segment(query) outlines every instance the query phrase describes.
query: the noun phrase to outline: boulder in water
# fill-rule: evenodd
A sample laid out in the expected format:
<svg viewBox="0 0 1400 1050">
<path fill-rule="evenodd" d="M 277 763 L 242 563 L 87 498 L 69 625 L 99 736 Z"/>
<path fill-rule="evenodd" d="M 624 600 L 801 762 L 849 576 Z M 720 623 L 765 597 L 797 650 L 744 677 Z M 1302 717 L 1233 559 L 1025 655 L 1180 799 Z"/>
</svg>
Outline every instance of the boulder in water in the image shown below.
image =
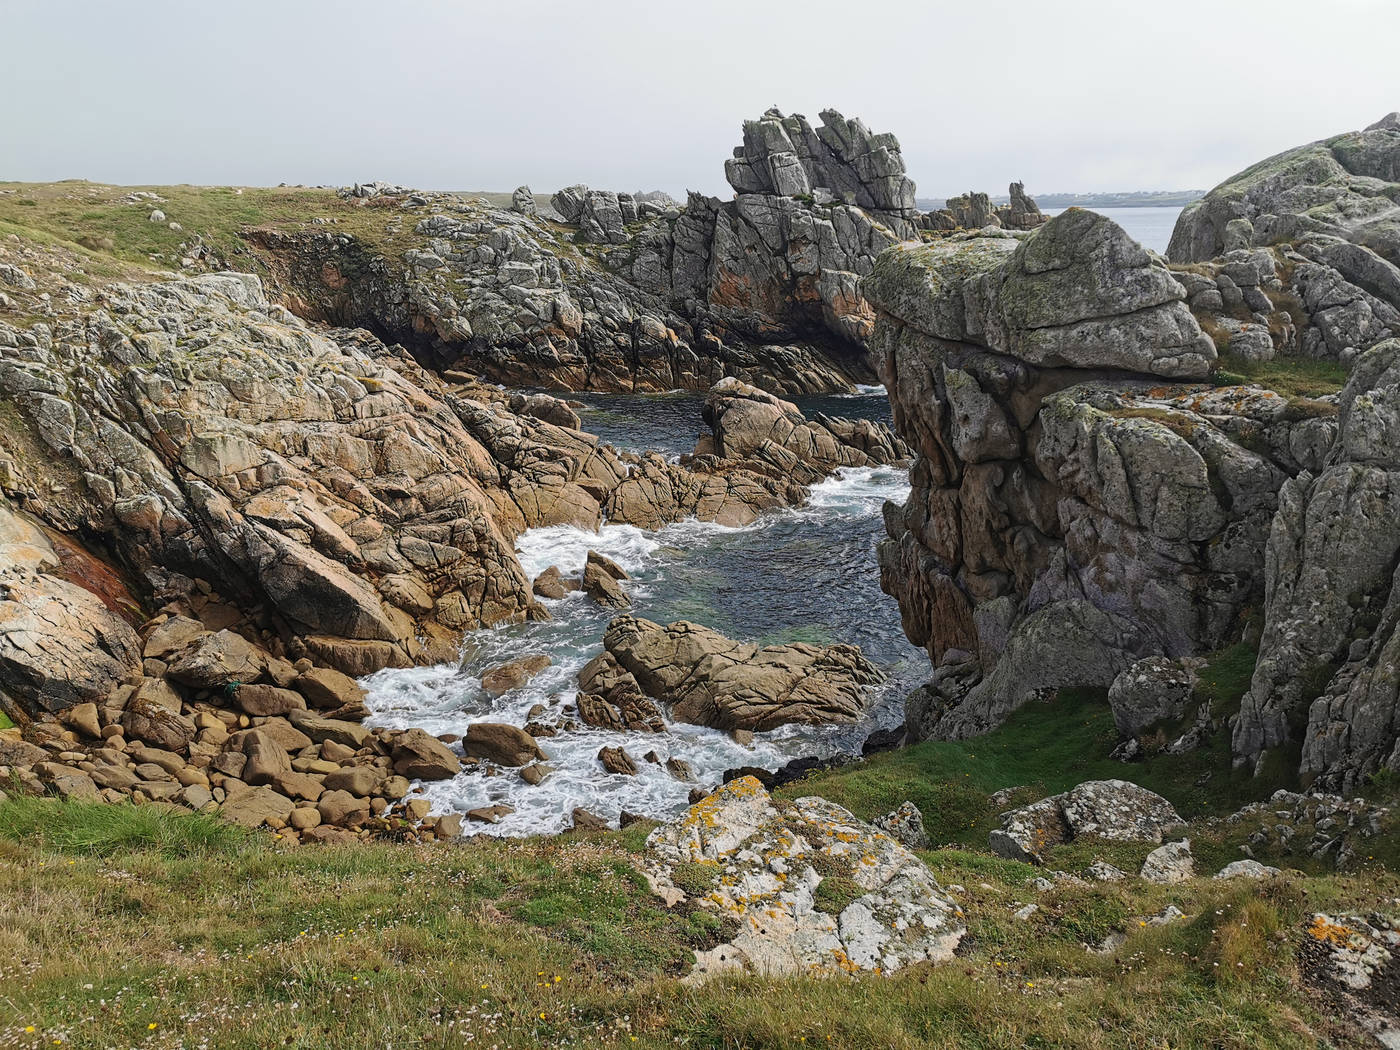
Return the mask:
<svg viewBox="0 0 1400 1050">
<path fill-rule="evenodd" d="M 838 644 L 822 647 L 800 643 L 762 647 L 734 641 L 711 629 L 683 620 L 664 626 L 633 616 L 621 616 L 609 623 L 603 646 L 622 668 L 630 672 L 647 695 L 671 705 L 671 716 L 678 721 L 724 729 L 769 730 L 788 723 L 825 724 L 855 722 L 864 711 L 866 688 L 884 679 L 882 673 L 855 646 Z"/>
</svg>

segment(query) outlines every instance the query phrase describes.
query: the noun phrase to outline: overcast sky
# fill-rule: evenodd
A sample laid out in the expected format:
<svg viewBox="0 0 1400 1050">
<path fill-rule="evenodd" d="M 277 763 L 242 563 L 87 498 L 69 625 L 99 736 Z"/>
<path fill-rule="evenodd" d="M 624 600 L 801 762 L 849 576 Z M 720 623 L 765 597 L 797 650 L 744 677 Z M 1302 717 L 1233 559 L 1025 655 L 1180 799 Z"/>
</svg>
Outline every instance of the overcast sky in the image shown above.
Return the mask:
<svg viewBox="0 0 1400 1050">
<path fill-rule="evenodd" d="M 381 179 L 430 188 L 507 190 L 523 182 L 541 191 L 576 182 L 612 189 L 695 189 L 728 196 L 721 164 L 740 140 L 740 123 L 773 105 L 811 117 L 829 106 L 898 136 L 920 196 L 940 197 L 972 188 L 1002 193 L 1010 179 L 1023 179 L 1031 192 L 1207 188 L 1257 159 L 1293 145 L 1368 124 L 1400 106 L 1400 78 L 1390 52 L 1400 34 L 1400 0 L 1186 0 L 1149 4 L 1123 0 L 895 0 L 775 2 L 768 0 L 465 2 L 417 0 L 0 0 L 0 26 L 7 44 L 0 68 L 0 179 L 43 180 L 78 177 L 117 183 L 335 184 Z"/>
</svg>

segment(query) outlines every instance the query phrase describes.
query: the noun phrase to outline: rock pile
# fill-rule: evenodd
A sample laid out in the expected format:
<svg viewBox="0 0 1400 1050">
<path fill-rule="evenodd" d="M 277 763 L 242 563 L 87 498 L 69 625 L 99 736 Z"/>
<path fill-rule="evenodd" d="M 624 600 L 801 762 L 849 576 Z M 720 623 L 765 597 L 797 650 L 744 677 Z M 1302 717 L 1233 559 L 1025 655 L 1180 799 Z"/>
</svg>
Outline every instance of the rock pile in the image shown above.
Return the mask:
<svg viewBox="0 0 1400 1050">
<path fill-rule="evenodd" d="M 1301 793 L 1280 789 L 1267 800 L 1247 805 L 1226 819 L 1228 824 L 1254 827 L 1249 839 L 1250 846 L 1290 854 L 1306 855 L 1315 858 L 1332 858 L 1338 868 L 1350 867 L 1369 854 L 1367 841 L 1382 834 L 1389 809 L 1358 798 L 1351 799 L 1320 792 Z"/>
<path fill-rule="evenodd" d="M 418 729 L 400 731 L 366 728 L 362 687 L 342 673 L 304 658 L 291 662 L 227 627 L 216 630 L 194 616 L 188 602 L 175 604 L 128 635 L 134 650 L 120 680 L 98 698 L 67 706 L 56 716 L 45 710 L 18 729 L 0 733 L 0 762 L 5 776 L 30 789 L 77 799 L 161 803 L 199 812 L 215 812 L 237 824 L 273 827 L 285 840 L 336 842 L 385 833 L 427 841 L 461 834 L 461 817 L 432 817 L 430 803 L 413 795 L 413 783 L 451 778 L 462 769 L 462 758 L 443 742 Z M 219 605 L 204 605 L 205 616 L 218 616 Z"/>
</svg>

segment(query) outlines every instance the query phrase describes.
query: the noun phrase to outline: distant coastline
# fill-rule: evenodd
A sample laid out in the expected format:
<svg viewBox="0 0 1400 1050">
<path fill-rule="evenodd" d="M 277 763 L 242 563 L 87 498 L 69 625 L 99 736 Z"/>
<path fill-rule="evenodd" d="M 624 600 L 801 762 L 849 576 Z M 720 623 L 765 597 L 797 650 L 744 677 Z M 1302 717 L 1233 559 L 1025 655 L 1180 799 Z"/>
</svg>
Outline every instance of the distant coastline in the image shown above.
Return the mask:
<svg viewBox="0 0 1400 1050">
<path fill-rule="evenodd" d="M 1172 191 L 1142 191 L 1075 193 L 1031 193 L 1034 199 L 1041 208 L 1062 208 L 1075 206 L 1097 208 L 1158 207 L 1182 207 L 1204 196 L 1204 190 L 1176 190 Z M 943 200 L 935 198 L 919 198 L 916 202 L 921 211 L 936 210 L 946 206 Z M 991 202 L 996 205 L 1009 203 L 1009 197 L 1004 195 L 991 196 Z"/>
</svg>

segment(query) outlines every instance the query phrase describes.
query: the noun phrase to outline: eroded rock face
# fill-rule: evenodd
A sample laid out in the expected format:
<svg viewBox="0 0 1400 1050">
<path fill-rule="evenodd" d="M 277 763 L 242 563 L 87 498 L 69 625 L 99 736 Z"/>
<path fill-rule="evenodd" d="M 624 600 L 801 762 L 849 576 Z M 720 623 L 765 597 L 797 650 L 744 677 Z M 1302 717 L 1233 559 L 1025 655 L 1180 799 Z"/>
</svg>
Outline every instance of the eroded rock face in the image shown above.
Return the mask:
<svg viewBox="0 0 1400 1050">
<path fill-rule="evenodd" d="M 672 720 L 725 729 L 769 730 L 788 723 L 826 724 L 856 721 L 865 708 L 865 689 L 884 677 L 853 645 L 819 646 L 796 643 L 763 647 L 736 642 L 708 628 L 684 621 L 663 626 L 631 615 L 613 619 L 604 636 L 605 651 L 634 677 L 644 694 L 669 705 Z"/>
<path fill-rule="evenodd" d="M 815 130 L 805 119 L 772 112 L 746 126 L 745 143 L 727 168 L 739 197 L 727 202 L 693 193 L 682 208 L 638 202 L 629 194 L 571 185 L 552 196 L 552 211 L 575 230 L 563 231 L 540 216 L 527 188 L 517 189 L 509 212 L 458 196 L 386 186 L 347 196 L 366 208 L 396 202 L 418 243 L 395 251 L 347 233 L 261 229 L 249 235 L 299 314 L 331 323 L 372 326 L 413 347 L 421 359 L 437 367 L 461 365 L 501 382 L 576 390 L 645 391 L 706 388 L 729 374 L 783 394 L 848 390 L 875 377 L 865 350 L 874 315 L 856 287 L 881 249 L 915 234 L 913 192 L 895 140 L 828 110 Z"/>
<path fill-rule="evenodd" d="M 906 632 L 939 666 L 933 682 L 910 700 L 910 728 L 920 735 L 966 736 L 996 726 L 1013 708 L 1050 688 L 1110 684 L 1126 667 L 1147 654 L 1178 656 L 1216 647 L 1235 628 L 1241 608 L 1262 596 L 1259 566 L 1281 483 L 1298 469 L 1302 434 L 1320 430 L 1323 448 L 1330 442 L 1327 417 L 1295 419 L 1285 398 L 1267 391 L 1210 387 L 1188 381 L 1206 376 L 1215 351 L 1186 304 L 1186 288 L 1107 218 L 1072 209 L 1025 236 L 954 237 L 929 246 L 892 248 L 863 287 L 882 313 L 875 342 L 900 433 L 916 451 L 910 499 L 903 508 L 887 507 L 888 540 L 880 547 L 883 586 L 900 601 Z"/>
<path fill-rule="evenodd" d="M 133 629 L 95 594 L 56 576 L 34 570 L 34 563 L 20 560 L 21 544 L 0 542 L 0 557 L 15 556 L 15 563 L 0 563 L 0 699 L 0 708 L 18 718 L 39 711 L 56 712 L 80 704 L 103 700 L 116 685 L 141 667 L 141 646 Z M 18 527 L 24 523 L 0 505 L 0 530 L 8 519 Z M 24 550 L 41 551 L 36 543 L 25 542 Z M 40 560 L 41 567 L 54 567 L 45 559 Z"/>
<path fill-rule="evenodd" d="M 755 778 L 745 776 L 725 785 L 677 819 L 654 830 L 648 838 L 648 874 L 656 890 L 670 901 L 684 899 L 677 866 L 705 865 L 713 869 L 713 886 L 697 903 L 739 923 L 739 932 L 728 942 L 696 956 L 695 980 L 740 969 L 768 975 L 875 970 L 888 973 L 915 962 L 949 960 L 966 930 L 959 907 L 947 897 L 927 867 L 904 846 L 830 802 L 813 796 L 782 804 L 769 797 Z M 844 885 L 844 893 L 823 893 L 823 879 Z"/>
<path fill-rule="evenodd" d="M 1361 356 L 1340 398 L 1339 435 L 1327 463 L 1319 472 L 1301 474 L 1284 485 L 1269 539 L 1266 564 L 1267 602 L 1260 656 L 1233 735 L 1236 754 L 1254 762 L 1288 741 L 1304 722 L 1302 771 L 1330 785 L 1352 787 L 1364 775 L 1397 762 L 1400 685 L 1395 669 L 1400 646 L 1395 626 L 1400 612 L 1400 587 L 1395 574 L 1400 542 L 1395 526 L 1400 510 L 1400 341 L 1387 339 Z"/>
<path fill-rule="evenodd" d="M 42 512 L 56 526 L 108 534 L 129 563 L 220 582 L 220 590 L 238 602 L 264 602 L 311 651 L 353 674 L 440 656 L 432 642 L 450 639 L 465 628 L 527 617 L 534 604 L 509 539 L 527 521 L 555 517 L 536 498 L 502 522 L 503 501 L 487 492 L 499 488 L 542 489 L 507 467 L 477 437 L 492 419 L 518 426 L 520 418 L 484 405 L 455 402 L 442 385 L 415 373 L 416 366 L 366 336 L 334 338 L 310 329 L 267 300 L 256 277 L 222 274 L 156 284 L 111 286 L 86 314 L 55 330 L 0 328 L 0 395 L 14 399 L 27 418 L 32 436 L 10 432 L 6 442 L 32 441 L 73 466 Z M 39 476 L 29 473 L 6 487 L 39 492 Z M 567 490 L 570 470 L 557 479 Z"/>
<path fill-rule="evenodd" d="M 1184 208 L 1172 236 L 1168 254 L 1175 261 L 1203 261 L 1237 248 L 1300 240 L 1308 233 L 1329 234 L 1361 246 L 1393 265 L 1400 265 L 1400 218 L 1395 213 L 1394 198 L 1400 187 L 1400 127 L 1392 114 L 1360 132 L 1351 132 L 1292 149 L 1248 168 L 1211 191 L 1204 198 Z"/>
</svg>

